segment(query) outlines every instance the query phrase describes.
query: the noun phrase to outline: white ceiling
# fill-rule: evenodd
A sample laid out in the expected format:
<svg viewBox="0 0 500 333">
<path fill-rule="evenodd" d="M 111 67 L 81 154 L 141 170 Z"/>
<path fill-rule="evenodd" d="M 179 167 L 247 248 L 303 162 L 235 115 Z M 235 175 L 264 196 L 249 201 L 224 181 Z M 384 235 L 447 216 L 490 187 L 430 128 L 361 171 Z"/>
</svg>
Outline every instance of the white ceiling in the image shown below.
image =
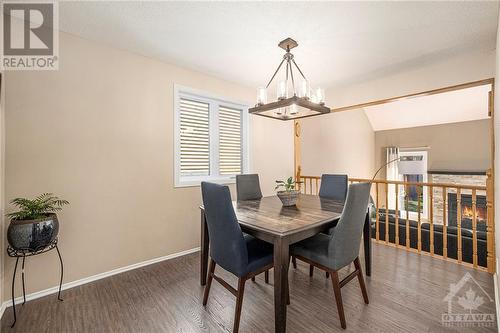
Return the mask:
<svg viewBox="0 0 500 333">
<path fill-rule="evenodd" d="M 371 107 L 365 108 L 365 112 L 371 124 L 374 131 L 442 124 L 484 119 L 488 119 L 488 93 L 491 89 L 491 85 L 486 85 L 439 94 L 409 99 Z"/>
<path fill-rule="evenodd" d="M 456 53 L 495 49 L 498 12 L 498 2 L 485 1 L 403 2 L 156 2 L 124 2 L 120 1 L 88 2 L 60 2 L 60 26 L 61 30 L 93 40 L 190 68 L 253 87 L 265 84 L 277 66 L 283 54 L 276 44 L 287 36 L 299 41 L 299 48 L 294 50 L 295 58 L 312 84 L 325 86 L 359 81 L 386 74 Z"/>
</svg>

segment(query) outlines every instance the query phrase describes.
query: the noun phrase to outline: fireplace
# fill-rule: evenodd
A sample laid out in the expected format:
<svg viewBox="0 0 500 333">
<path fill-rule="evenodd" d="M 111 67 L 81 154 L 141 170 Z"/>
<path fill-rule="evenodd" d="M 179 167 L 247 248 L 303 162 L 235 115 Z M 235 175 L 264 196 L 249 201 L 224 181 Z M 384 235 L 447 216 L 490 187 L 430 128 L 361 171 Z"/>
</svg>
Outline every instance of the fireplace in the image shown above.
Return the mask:
<svg viewBox="0 0 500 333">
<path fill-rule="evenodd" d="M 472 201 L 472 195 L 468 194 L 461 194 L 461 228 L 472 229 L 472 220 L 473 216 Z M 487 215 L 486 202 L 486 197 L 483 195 L 476 195 L 476 212 L 477 230 L 483 230 L 486 224 Z M 457 226 L 457 193 L 448 193 L 448 226 Z"/>
</svg>

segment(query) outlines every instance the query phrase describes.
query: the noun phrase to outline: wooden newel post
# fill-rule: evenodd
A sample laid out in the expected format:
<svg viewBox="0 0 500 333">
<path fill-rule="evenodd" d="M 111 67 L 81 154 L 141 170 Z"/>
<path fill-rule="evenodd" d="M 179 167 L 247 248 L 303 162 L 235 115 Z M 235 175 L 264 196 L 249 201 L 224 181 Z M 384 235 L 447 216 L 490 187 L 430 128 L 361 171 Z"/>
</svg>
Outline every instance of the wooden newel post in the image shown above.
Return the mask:
<svg viewBox="0 0 500 333">
<path fill-rule="evenodd" d="M 494 187 L 492 171 L 491 169 L 488 169 L 487 174 L 486 189 L 487 223 L 487 269 L 489 273 L 495 273 L 496 268 L 495 267 L 495 236 L 494 203 Z"/>
<path fill-rule="evenodd" d="M 295 179 L 298 183 L 301 179 L 301 137 L 300 124 L 299 120 L 294 120 L 294 167 Z M 298 190 L 301 191 L 301 185 L 299 182 L 298 186 Z"/>
</svg>

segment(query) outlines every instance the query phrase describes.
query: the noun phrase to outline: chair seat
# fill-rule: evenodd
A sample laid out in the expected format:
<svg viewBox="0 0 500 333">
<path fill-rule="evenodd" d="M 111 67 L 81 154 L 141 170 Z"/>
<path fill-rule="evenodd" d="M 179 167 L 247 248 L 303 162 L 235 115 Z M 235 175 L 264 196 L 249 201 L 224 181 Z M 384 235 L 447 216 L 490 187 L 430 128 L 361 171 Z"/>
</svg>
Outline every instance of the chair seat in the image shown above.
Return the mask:
<svg viewBox="0 0 500 333">
<path fill-rule="evenodd" d="M 269 243 L 260 240 L 248 234 L 244 234 L 244 238 L 247 246 L 248 258 L 247 274 L 258 270 L 267 265 L 271 264 L 273 261 L 273 245 Z"/>
<path fill-rule="evenodd" d="M 335 269 L 332 265 L 331 257 L 329 257 L 328 248 L 329 248 L 330 236 L 322 233 L 318 234 L 299 242 L 292 245 L 290 250 L 292 255 L 298 255 L 311 260 L 317 263 L 330 268 Z"/>
</svg>

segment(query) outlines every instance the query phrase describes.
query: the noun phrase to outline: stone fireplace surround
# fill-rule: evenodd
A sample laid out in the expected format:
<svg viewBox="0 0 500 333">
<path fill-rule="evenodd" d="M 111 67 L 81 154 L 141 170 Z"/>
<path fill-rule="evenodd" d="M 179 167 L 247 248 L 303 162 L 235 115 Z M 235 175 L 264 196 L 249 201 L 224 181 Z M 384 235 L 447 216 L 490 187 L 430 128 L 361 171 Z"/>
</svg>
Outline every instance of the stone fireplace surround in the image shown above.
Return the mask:
<svg viewBox="0 0 500 333">
<path fill-rule="evenodd" d="M 438 171 L 428 171 L 428 181 L 432 183 L 441 183 L 461 185 L 465 185 L 486 186 L 486 181 L 487 179 L 486 172 L 454 171 Z M 443 208 L 446 208 L 447 214 L 448 216 L 448 207 L 443 207 L 443 198 L 442 189 L 438 187 L 439 188 L 433 188 L 433 224 L 443 224 Z M 480 196 L 486 196 L 486 191 L 477 191 L 476 194 L 478 204 Z M 446 197 L 449 198 L 451 193 L 457 193 L 456 189 L 448 188 Z M 462 190 L 461 194 L 471 195 L 473 191 L 469 190 Z M 447 220 L 447 225 L 450 223 Z"/>
</svg>

